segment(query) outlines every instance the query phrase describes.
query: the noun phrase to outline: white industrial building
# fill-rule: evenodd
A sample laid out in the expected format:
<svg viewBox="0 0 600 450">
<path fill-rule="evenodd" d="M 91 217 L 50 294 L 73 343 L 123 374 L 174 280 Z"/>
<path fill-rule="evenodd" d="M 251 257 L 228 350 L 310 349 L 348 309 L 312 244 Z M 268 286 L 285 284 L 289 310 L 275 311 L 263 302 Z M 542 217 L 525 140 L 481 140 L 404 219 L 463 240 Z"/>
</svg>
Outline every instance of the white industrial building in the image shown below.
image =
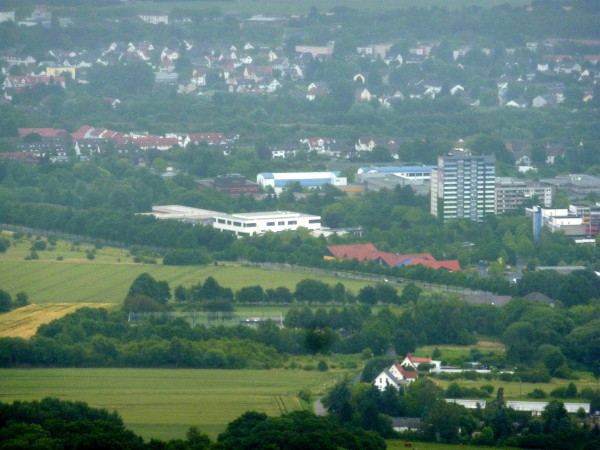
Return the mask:
<svg viewBox="0 0 600 450">
<path fill-rule="evenodd" d="M 168 219 L 210 225 L 219 230 L 233 232 L 239 237 L 248 236 L 254 234 L 262 234 L 268 231 L 277 232 L 288 230 L 297 230 L 300 226 L 313 231 L 321 229 L 321 217 L 319 216 L 287 211 L 256 212 L 232 214 L 177 205 L 153 206 L 152 213 L 148 213 L 159 219 Z"/>
<path fill-rule="evenodd" d="M 357 177 L 359 181 L 363 181 L 371 175 L 383 174 L 385 175 L 398 177 L 407 180 L 417 180 L 427 182 L 429 182 L 431 178 L 431 171 L 437 166 L 425 165 L 421 166 L 386 166 L 378 167 L 374 166 L 358 168 L 357 173 Z"/>
<path fill-rule="evenodd" d="M 232 214 L 217 213 L 214 217 L 213 227 L 223 231 L 229 231 L 233 232 L 240 237 L 255 234 L 262 234 L 268 231 L 277 232 L 288 230 L 296 230 L 300 227 L 304 227 L 310 230 L 316 230 L 321 228 L 321 217 L 318 216 L 287 211 L 273 211 L 269 212 L 259 212 Z"/>
<path fill-rule="evenodd" d="M 347 186 L 347 178 L 339 176 L 341 172 L 292 172 L 290 173 L 259 173 L 257 176 L 257 183 L 263 188 L 270 186 L 273 188 L 276 194 L 280 194 L 286 187 L 294 183 L 299 183 L 302 188 L 314 188 L 321 187 L 327 184 L 334 186 Z"/>
</svg>

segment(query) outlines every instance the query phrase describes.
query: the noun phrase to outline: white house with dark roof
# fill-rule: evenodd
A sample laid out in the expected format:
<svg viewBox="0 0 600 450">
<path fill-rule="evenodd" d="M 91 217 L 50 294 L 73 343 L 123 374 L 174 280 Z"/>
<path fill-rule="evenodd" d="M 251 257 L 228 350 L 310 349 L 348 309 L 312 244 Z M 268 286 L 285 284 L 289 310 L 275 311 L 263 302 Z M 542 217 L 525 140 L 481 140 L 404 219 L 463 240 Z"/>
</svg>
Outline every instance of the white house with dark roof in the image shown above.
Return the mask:
<svg viewBox="0 0 600 450">
<path fill-rule="evenodd" d="M 388 369 L 384 369 L 375 379 L 373 383 L 380 391 L 384 391 L 389 384 L 398 389 L 405 386 L 414 381 L 418 378 L 418 372 L 405 369 L 401 364 L 396 362 Z"/>
</svg>

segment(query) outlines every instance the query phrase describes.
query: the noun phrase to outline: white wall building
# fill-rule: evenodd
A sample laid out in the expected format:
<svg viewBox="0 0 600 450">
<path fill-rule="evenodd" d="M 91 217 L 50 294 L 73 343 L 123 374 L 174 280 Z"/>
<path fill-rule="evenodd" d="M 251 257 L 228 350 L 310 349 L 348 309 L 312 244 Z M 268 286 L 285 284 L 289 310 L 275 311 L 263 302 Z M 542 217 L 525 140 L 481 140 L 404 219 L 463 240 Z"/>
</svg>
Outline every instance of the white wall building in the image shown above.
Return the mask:
<svg viewBox="0 0 600 450">
<path fill-rule="evenodd" d="M 10 21 L 15 22 L 15 11 L 0 11 L 0 23 L 3 22 Z"/>
<path fill-rule="evenodd" d="M 549 402 L 523 401 L 507 401 L 506 406 L 515 410 L 520 411 L 529 411 L 535 414 L 541 414 L 545 409 Z M 567 412 L 573 414 L 577 413 L 579 409 L 583 409 L 588 415 L 590 412 L 590 403 L 564 403 L 565 408 Z"/>
<path fill-rule="evenodd" d="M 235 233 L 239 237 L 248 236 L 254 234 L 262 234 L 268 231 L 277 232 L 288 230 L 296 230 L 300 227 L 304 227 L 310 230 L 316 230 L 321 228 L 321 217 L 318 216 L 287 211 L 273 211 L 271 212 L 259 212 L 232 214 L 218 213 L 214 216 L 213 227 L 223 231 L 230 231 Z"/>
<path fill-rule="evenodd" d="M 312 231 L 321 229 L 321 217 L 302 213 L 287 211 L 256 212 L 232 214 L 178 205 L 154 205 L 151 213 L 142 213 L 152 215 L 159 219 L 170 219 L 201 224 L 208 224 L 219 230 L 233 232 L 239 237 L 265 233 L 266 231 L 278 232 L 286 230 L 296 230 L 300 227 L 304 227 Z"/>
<path fill-rule="evenodd" d="M 259 173 L 257 176 L 257 184 L 264 188 L 270 186 L 274 189 L 276 194 L 281 193 L 288 185 L 298 182 L 302 188 L 314 188 L 321 187 L 327 184 L 334 186 L 347 186 L 347 178 L 339 176 L 341 172 L 293 172 L 291 173 Z"/>
</svg>

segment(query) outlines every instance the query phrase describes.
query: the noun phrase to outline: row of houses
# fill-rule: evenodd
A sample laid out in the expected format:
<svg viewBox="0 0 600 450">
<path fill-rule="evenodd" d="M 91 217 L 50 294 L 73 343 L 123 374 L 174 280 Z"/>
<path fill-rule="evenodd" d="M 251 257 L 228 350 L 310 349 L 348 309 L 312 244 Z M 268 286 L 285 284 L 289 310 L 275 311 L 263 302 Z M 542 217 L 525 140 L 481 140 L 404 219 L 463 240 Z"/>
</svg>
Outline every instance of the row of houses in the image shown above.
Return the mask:
<svg viewBox="0 0 600 450">
<path fill-rule="evenodd" d="M 20 54 L 17 49 L 9 49 L 0 55 L 9 65 L 23 65 L 27 72 L 38 75 L 46 67 L 64 67 L 81 69 L 84 83 L 86 70 L 94 64 L 109 65 L 131 60 L 143 61 L 153 66 L 157 82 L 176 83 L 181 94 L 204 94 L 204 87 L 212 83 L 210 89 L 225 89 L 231 92 L 266 94 L 276 93 L 285 83 L 299 88 L 305 98 L 312 100 L 331 93 L 325 79 L 304 84 L 310 64 L 316 60 L 321 61 L 331 57 L 336 51 L 335 42 L 331 41 L 322 46 L 296 45 L 292 53 L 281 44 L 259 45 L 248 42 L 242 45 L 218 43 L 209 44 L 187 38 L 167 47 L 157 48 L 151 41 L 127 42 L 113 42 L 107 48 L 67 49 L 51 50 L 44 61 L 37 61 L 29 55 Z M 560 43 L 548 39 L 541 42 L 528 42 L 520 48 L 506 48 L 500 54 L 474 42 L 452 50 L 456 67 L 468 73 L 473 53 L 478 53 L 487 58 L 502 57 L 510 69 L 496 79 L 498 104 L 521 107 L 539 107 L 559 104 L 565 101 L 565 83 L 559 82 L 537 81 L 535 75 L 552 73 L 575 78 L 582 88 L 584 99 L 593 99 L 593 82 L 598 79 L 598 71 L 594 70 L 600 58 L 599 54 L 553 54 L 553 47 Z M 435 57 L 437 42 L 416 42 L 400 54 L 392 38 L 390 42 L 360 45 L 355 50 L 353 55 L 378 64 L 378 83 L 370 79 L 368 70 L 350 76 L 357 85 L 355 101 L 377 101 L 384 106 L 393 107 L 394 103 L 408 98 L 434 98 L 447 90 L 450 95 L 468 96 L 469 87 L 454 80 L 442 80 L 425 71 L 401 86 L 392 86 L 389 80 L 394 70 L 405 64 L 420 64 Z M 169 24 L 168 14 L 141 13 L 136 18 L 149 24 Z M 192 76 L 180 77 L 177 71 L 177 63 L 184 53 L 193 68 Z M 40 17 L 48 17 L 48 8 L 39 7 Z M 251 22 L 268 26 L 273 22 L 264 19 Z M 478 105 L 478 98 L 464 98 L 468 104 Z M 6 20 L 14 20 L 14 11 L 5 11 Z M 534 95 L 513 94 L 528 91 L 538 93 Z M 592 41 L 585 44 L 592 48 L 596 44 Z M 528 71 L 531 66 L 537 70 Z M 520 74 L 514 74 L 517 67 Z"/>
</svg>

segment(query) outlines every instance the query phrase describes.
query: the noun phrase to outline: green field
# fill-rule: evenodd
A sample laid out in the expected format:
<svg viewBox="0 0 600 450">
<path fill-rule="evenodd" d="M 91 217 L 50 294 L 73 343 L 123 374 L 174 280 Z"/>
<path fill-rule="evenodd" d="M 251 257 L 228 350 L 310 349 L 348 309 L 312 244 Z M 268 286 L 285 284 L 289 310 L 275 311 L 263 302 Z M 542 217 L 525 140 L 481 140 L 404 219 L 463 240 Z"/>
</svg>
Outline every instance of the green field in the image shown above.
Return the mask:
<svg viewBox="0 0 600 450">
<path fill-rule="evenodd" d="M 202 281 L 209 276 L 213 277 L 223 286 L 231 288 L 235 291 L 245 286 L 260 285 L 265 289 L 284 286 L 293 291 L 298 282 L 306 278 L 314 278 L 332 285 L 341 280 L 332 276 L 315 275 L 300 268 L 293 270 L 269 270 L 257 267 L 226 262 L 207 266 L 164 266 L 157 260 L 158 264 L 141 264 L 133 262 L 133 257 L 125 250 L 107 247 L 96 250 L 94 260 L 88 260 L 86 252 L 93 248 L 90 244 L 75 245 L 60 240 L 55 248 L 38 252 L 39 260 L 24 260 L 30 253 L 31 241 L 24 239 L 19 241 L 6 252 L 0 255 L 0 288 L 14 295 L 20 291 L 26 292 L 31 303 L 71 303 L 84 302 L 119 303 L 123 301 L 131 284 L 138 275 L 147 272 L 158 280 L 166 280 L 173 290 L 179 284 L 188 287 Z M 342 279 L 346 288 L 356 293 L 363 287 L 369 283 L 362 281 Z M 9 232 L 2 235 L 10 236 Z"/>
<path fill-rule="evenodd" d="M 411 442 L 410 450 L 454 450 L 458 449 L 463 450 L 481 450 L 487 448 L 492 448 L 496 450 L 515 450 L 515 447 L 486 447 L 470 445 L 460 445 L 442 444 L 427 442 L 415 442 Z M 405 450 L 409 447 L 404 446 L 407 441 L 401 440 L 387 440 L 387 450 Z"/>
<path fill-rule="evenodd" d="M 197 426 L 213 438 L 223 431 L 227 424 L 246 411 L 254 410 L 274 416 L 302 408 L 301 404 L 296 395 L 301 389 L 308 389 L 314 393 L 321 393 L 333 385 L 343 373 L 294 370 L 230 370 L 136 369 L 1 369 L 0 374 L 1 384 L 0 401 L 7 402 L 18 400 L 27 401 L 52 396 L 62 400 L 83 401 L 92 406 L 115 410 L 120 414 L 128 427 L 146 439 L 153 438 L 167 439 L 183 438 L 189 426 Z"/>
</svg>

